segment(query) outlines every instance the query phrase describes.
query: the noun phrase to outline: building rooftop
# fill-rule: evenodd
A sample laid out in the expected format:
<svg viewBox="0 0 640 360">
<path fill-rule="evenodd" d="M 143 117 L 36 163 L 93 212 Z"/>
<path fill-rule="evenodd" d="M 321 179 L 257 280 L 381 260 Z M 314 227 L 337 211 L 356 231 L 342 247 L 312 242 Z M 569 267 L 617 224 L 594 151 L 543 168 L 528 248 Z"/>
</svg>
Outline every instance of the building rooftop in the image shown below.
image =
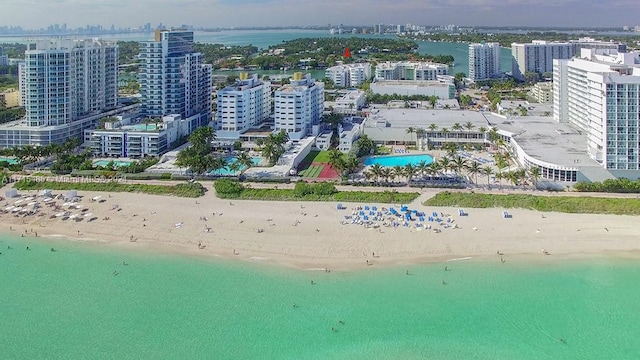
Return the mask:
<svg viewBox="0 0 640 360">
<path fill-rule="evenodd" d="M 427 129 L 432 122 L 440 128 L 445 127 L 449 129 L 456 123 L 464 124 L 470 121 L 476 129 L 483 126 L 488 128 L 488 123 L 483 113 L 475 111 L 448 110 L 434 109 L 373 109 L 371 118 L 376 118 L 385 119 L 392 128 L 397 127 L 405 129 L 409 127 L 419 128 L 421 127 Z M 370 126 L 369 118 L 364 126 Z"/>
<path fill-rule="evenodd" d="M 532 157 L 543 161 L 571 168 L 577 168 L 580 164 L 597 163 L 589 158 L 587 151 L 587 136 L 577 129 L 566 123 L 559 123 L 549 117 L 530 116 L 509 118 L 503 118 L 490 114 L 486 116 L 492 125 L 501 130 L 513 134 L 513 137 L 526 153 Z"/>
<path fill-rule="evenodd" d="M 538 116 L 527 116 L 503 117 L 487 112 L 460 110 L 402 109 L 375 109 L 370 117 L 366 118 L 364 132 L 375 141 L 415 141 L 415 134 L 409 134 L 405 131 L 410 127 L 428 129 L 429 125 L 433 123 L 440 129 L 446 127 L 451 131 L 452 126 L 456 123 L 463 125 L 468 122 L 473 123 L 475 132 L 481 127 L 488 129 L 495 127 L 502 132 L 511 134 L 518 144 L 530 157 L 545 162 L 570 169 L 578 169 L 588 178 L 592 181 L 600 181 L 614 177 L 610 173 L 588 155 L 586 134 L 566 123 L 557 123 L 552 117 Z M 382 123 L 387 126 L 376 126 Z"/>
</svg>

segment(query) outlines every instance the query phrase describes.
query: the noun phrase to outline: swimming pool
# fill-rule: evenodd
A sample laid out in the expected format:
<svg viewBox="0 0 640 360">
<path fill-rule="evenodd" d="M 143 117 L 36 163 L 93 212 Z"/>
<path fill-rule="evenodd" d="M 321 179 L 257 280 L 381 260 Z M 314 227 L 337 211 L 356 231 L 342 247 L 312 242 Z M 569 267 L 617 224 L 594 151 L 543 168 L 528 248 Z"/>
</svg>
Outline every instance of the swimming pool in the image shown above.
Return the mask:
<svg viewBox="0 0 640 360">
<path fill-rule="evenodd" d="M 102 160 L 97 160 L 99 161 L 94 161 L 93 164 L 95 166 L 99 166 L 104 167 L 108 165 L 109 163 L 113 162 L 114 166 L 119 167 L 123 167 L 131 165 L 132 161 L 120 161 Z"/>
<path fill-rule="evenodd" d="M 0 157 L 0 162 L 6 162 L 11 165 L 18 164 L 19 162 L 19 160 L 15 158 L 7 157 Z"/>
<path fill-rule="evenodd" d="M 418 155 L 386 156 L 375 156 L 366 158 L 363 165 L 371 166 L 377 164 L 384 167 L 404 166 L 408 164 L 417 165 L 423 161 L 427 164 L 433 163 L 433 157 L 427 154 L 418 154 Z"/>
<path fill-rule="evenodd" d="M 212 170 L 207 174 L 211 175 L 232 176 L 237 174 L 236 172 L 232 171 L 231 171 L 228 167 L 216 170 Z M 262 162 L 263 158 L 259 157 L 251 157 L 254 166 L 258 165 Z M 224 159 L 230 164 L 235 162 L 238 159 L 235 157 L 229 157 Z M 241 171 L 245 169 L 246 168 L 242 168 Z"/>
</svg>

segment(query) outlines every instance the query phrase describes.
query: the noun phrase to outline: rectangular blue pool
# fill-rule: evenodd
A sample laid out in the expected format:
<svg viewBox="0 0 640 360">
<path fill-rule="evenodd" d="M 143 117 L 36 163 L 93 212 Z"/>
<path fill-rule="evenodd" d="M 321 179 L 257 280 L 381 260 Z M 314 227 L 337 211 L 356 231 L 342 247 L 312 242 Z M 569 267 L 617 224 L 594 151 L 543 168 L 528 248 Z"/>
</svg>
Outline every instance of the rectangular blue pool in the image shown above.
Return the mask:
<svg viewBox="0 0 640 360">
<path fill-rule="evenodd" d="M 238 173 L 231 171 L 228 167 L 220 169 L 211 171 L 207 174 L 212 175 L 229 176 L 233 176 L 237 174 Z M 262 162 L 263 158 L 259 157 L 252 157 L 252 161 L 254 165 L 258 165 Z M 227 157 L 229 158 L 225 158 L 225 159 L 229 164 L 233 163 L 238 159 L 235 157 Z M 240 170 L 244 170 L 244 168 Z"/>
<path fill-rule="evenodd" d="M 94 161 L 93 164 L 95 166 L 99 166 L 104 167 L 108 165 L 109 163 L 113 162 L 114 166 L 119 167 L 123 167 L 131 165 L 132 161 L 119 161 L 101 160 L 97 160 L 99 161 Z"/>
<path fill-rule="evenodd" d="M 415 166 L 424 161 L 427 165 L 433 163 L 433 157 L 427 154 L 419 154 L 415 155 L 403 155 L 381 156 L 374 156 L 366 158 L 363 165 L 371 166 L 377 164 L 384 167 L 404 166 L 408 164 L 411 164 Z"/>
</svg>

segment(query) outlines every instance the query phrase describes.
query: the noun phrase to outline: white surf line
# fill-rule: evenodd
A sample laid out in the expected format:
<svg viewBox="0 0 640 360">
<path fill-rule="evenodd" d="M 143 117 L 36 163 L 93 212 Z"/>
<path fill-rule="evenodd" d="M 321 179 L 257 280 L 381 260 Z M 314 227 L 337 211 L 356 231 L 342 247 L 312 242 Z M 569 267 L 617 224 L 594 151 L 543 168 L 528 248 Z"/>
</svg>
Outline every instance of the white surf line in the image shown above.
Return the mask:
<svg viewBox="0 0 640 360">
<path fill-rule="evenodd" d="M 474 258 L 472 257 L 464 257 L 462 258 L 457 258 L 445 260 L 448 262 L 459 261 L 469 260 Z"/>
</svg>

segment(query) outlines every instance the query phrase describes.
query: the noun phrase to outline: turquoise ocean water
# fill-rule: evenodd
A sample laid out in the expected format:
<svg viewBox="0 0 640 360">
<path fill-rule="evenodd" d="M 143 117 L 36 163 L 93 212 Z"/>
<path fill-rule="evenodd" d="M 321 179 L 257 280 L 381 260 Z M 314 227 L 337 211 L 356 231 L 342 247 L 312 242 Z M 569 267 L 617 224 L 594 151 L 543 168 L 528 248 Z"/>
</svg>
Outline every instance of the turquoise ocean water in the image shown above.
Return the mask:
<svg viewBox="0 0 640 360">
<path fill-rule="evenodd" d="M 312 30 L 236 30 L 232 31 L 208 32 L 195 32 L 195 41 L 203 43 L 215 43 L 227 45 L 253 45 L 263 49 L 278 44 L 284 41 L 302 38 L 318 37 L 322 38 L 333 37 L 349 37 L 354 36 L 374 38 L 395 38 L 396 35 L 352 34 L 332 35 L 328 31 Z M 468 45 L 463 43 L 417 41 L 420 54 L 443 55 L 452 55 L 456 61 L 452 73 L 463 72 L 468 74 Z M 107 39 L 131 41 L 142 41 L 152 39 L 152 34 L 118 34 L 100 36 Z M 501 69 L 505 71 L 511 71 L 511 49 L 501 49 Z M 0 43 L 25 43 L 32 40 L 32 38 L 14 37 L 0 37 Z M 313 75 L 317 77 L 323 76 L 323 71 Z"/>
<path fill-rule="evenodd" d="M 449 271 L 443 271 L 443 264 L 329 273 L 297 270 L 237 261 L 193 258 L 141 252 L 129 253 L 106 245 L 1 237 L 0 248 L 0 337 L 2 359 L 119 359 L 136 358 L 175 359 L 497 359 L 637 359 L 640 353 L 640 303 L 638 299 L 640 263 L 630 260 L 600 258 L 587 260 L 526 264 L 508 260 L 505 264 L 473 261 L 447 263 Z"/>
</svg>

